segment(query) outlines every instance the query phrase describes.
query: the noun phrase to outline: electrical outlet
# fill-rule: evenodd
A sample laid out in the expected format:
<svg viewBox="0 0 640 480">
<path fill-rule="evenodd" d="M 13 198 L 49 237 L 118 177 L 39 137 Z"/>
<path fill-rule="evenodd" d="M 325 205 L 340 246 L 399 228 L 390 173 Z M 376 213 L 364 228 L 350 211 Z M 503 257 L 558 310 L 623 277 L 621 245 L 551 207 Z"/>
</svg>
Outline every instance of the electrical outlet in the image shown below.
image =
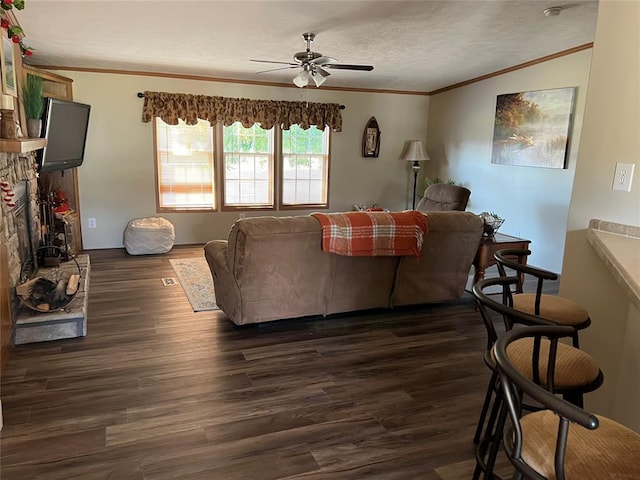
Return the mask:
<svg viewBox="0 0 640 480">
<path fill-rule="evenodd" d="M 246 214 L 244 213 L 239 213 L 239 218 L 245 218 L 246 216 Z"/>
<path fill-rule="evenodd" d="M 631 190 L 631 185 L 635 164 L 616 163 L 616 168 L 613 182 L 612 189 L 615 190 L 630 192 Z"/>
<path fill-rule="evenodd" d="M 96 218 L 91 217 L 87 219 L 88 223 L 88 228 L 93 229 L 94 229 L 97 227 L 96 222 Z"/>
</svg>

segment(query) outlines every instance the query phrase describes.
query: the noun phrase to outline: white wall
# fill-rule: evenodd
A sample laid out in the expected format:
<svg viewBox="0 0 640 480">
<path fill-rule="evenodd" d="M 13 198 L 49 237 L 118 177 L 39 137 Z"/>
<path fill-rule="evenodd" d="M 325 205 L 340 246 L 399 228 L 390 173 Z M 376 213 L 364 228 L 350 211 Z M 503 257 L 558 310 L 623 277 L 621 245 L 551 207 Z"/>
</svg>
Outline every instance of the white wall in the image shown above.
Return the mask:
<svg viewBox="0 0 640 480">
<path fill-rule="evenodd" d="M 572 183 L 574 175 L 590 66 L 591 49 L 432 96 L 430 102 L 427 147 L 432 160 L 426 164 L 425 173 L 451 179 L 471 189 L 471 195 L 468 209 L 477 213 L 483 211 L 495 211 L 506 219 L 499 232 L 531 239 L 531 264 L 557 272 L 561 270 L 563 250 Z M 574 121 L 570 144 L 567 169 L 553 169 L 491 164 L 493 128 L 497 95 L 525 91 L 557 88 L 577 86 Z"/>
<path fill-rule="evenodd" d="M 332 135 L 332 156 L 330 186 L 330 211 L 350 210 L 354 203 L 377 204 L 398 211 L 410 205 L 411 176 L 408 163 L 397 160 L 406 139 L 426 139 L 428 100 L 427 96 L 346 92 L 317 89 L 300 89 L 154 77 L 65 71 L 60 73 L 73 79 L 74 100 L 93 105 L 84 164 L 78 169 L 80 204 L 83 226 L 83 243 L 85 249 L 122 247 L 122 237 L 127 221 L 133 218 L 156 215 L 152 123 L 141 123 L 142 101 L 135 94 L 145 90 L 214 95 L 260 99 L 306 100 L 314 102 L 336 102 L 346 105 L 343 115 L 343 131 Z M 176 227 L 176 244 L 202 243 L 215 238 L 227 238 L 230 227 L 238 217 L 237 213 L 184 213 L 164 214 Z M 361 158 L 362 131 L 371 116 L 375 116 L 381 128 L 381 145 L 379 159 Z M 89 230 L 86 220 L 91 217 L 96 218 L 97 228 Z M 300 211 L 281 215 L 305 214 L 310 212 Z M 254 215 L 268 215 L 272 213 L 261 212 Z"/>
<path fill-rule="evenodd" d="M 605 376 L 605 384 L 586 398 L 586 406 L 599 413 L 610 416 L 640 432 L 640 314 L 586 240 L 586 231 L 590 219 L 596 218 L 624 224 L 640 226 L 640 32 L 640 2 L 600 0 L 589 88 L 586 104 L 582 137 L 568 219 L 568 228 L 560 290 L 561 295 L 575 300 L 588 310 L 593 324 L 581 334 L 582 347 L 594 356 Z M 631 192 L 613 191 L 611 187 L 616 162 L 636 163 L 636 171 Z"/>
</svg>

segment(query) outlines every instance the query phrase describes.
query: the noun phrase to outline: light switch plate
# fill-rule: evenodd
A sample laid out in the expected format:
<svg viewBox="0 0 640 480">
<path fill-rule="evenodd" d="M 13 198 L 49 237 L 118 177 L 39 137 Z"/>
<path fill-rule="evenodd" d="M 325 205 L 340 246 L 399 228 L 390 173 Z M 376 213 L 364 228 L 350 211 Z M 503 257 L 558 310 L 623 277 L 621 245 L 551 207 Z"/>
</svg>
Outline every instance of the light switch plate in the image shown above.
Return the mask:
<svg viewBox="0 0 640 480">
<path fill-rule="evenodd" d="M 615 190 L 630 192 L 633 175 L 635 164 L 617 163 L 613 182 L 612 189 Z"/>
</svg>

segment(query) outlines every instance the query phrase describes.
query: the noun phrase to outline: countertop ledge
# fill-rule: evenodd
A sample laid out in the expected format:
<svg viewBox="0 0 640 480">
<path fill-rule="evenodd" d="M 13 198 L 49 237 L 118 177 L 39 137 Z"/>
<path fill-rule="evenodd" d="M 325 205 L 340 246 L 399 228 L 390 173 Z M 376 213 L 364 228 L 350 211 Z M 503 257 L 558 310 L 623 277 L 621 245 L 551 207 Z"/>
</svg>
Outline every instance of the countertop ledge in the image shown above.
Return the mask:
<svg viewBox="0 0 640 480">
<path fill-rule="evenodd" d="M 590 220 L 587 235 L 587 240 L 607 266 L 619 283 L 624 289 L 636 307 L 640 308 L 640 227 L 615 223 L 597 219 Z"/>
</svg>

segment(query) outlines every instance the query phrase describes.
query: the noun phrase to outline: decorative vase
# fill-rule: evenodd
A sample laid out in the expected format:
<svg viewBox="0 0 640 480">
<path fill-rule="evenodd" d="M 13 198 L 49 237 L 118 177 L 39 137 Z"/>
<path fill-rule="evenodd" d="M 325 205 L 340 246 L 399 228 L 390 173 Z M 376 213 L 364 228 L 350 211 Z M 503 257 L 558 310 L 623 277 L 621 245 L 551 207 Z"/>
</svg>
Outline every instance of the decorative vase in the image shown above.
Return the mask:
<svg viewBox="0 0 640 480">
<path fill-rule="evenodd" d="M 14 111 L 9 109 L 0 109 L 0 138 L 9 139 L 17 139 L 17 134 L 16 123 L 14 117 Z"/>
<path fill-rule="evenodd" d="M 494 212 L 486 212 L 486 211 L 479 214 L 479 216 L 483 221 L 484 226 L 483 231 L 483 237 L 493 237 L 505 220 L 498 215 Z"/>
<path fill-rule="evenodd" d="M 39 138 L 41 134 L 42 124 L 42 119 L 27 119 L 27 133 L 29 138 Z"/>
<path fill-rule="evenodd" d="M 504 222 L 504 219 L 500 219 L 492 222 L 487 222 L 485 219 L 484 227 L 483 236 L 488 237 L 493 237 L 497 231 Z"/>
</svg>

